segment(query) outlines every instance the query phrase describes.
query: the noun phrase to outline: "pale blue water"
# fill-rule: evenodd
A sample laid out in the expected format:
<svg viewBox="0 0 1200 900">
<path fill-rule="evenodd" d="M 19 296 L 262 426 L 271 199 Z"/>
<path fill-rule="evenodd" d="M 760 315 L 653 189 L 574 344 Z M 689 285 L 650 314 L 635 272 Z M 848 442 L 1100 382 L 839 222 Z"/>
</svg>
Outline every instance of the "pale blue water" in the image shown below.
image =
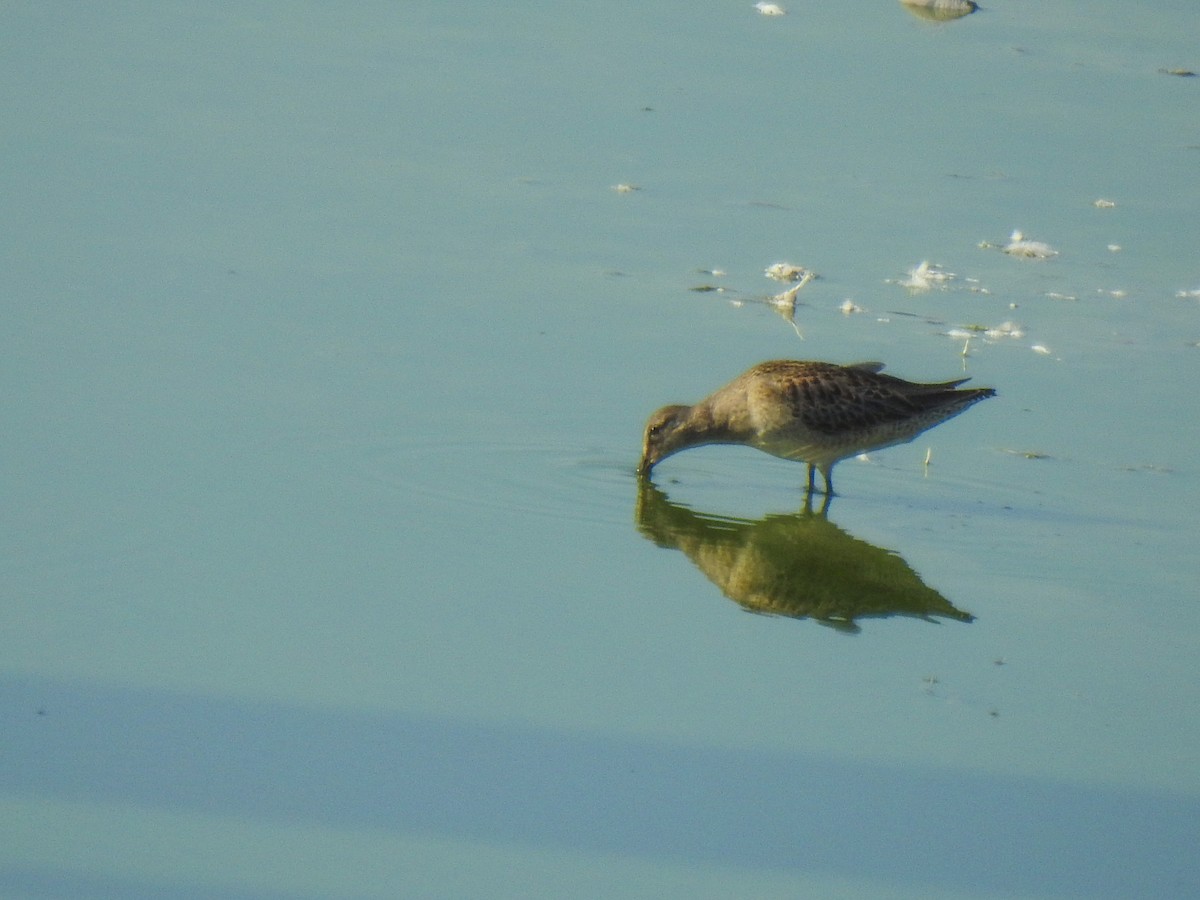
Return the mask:
<svg viewBox="0 0 1200 900">
<path fill-rule="evenodd" d="M 1200 80 L 1158 71 L 1200 68 L 1194 3 L 995 4 L 956 23 L 923 23 L 889 0 L 858 0 L 761 17 L 750 4 L 155 4 L 11 6 L 3 15 L 3 179 L 4 552 L 0 580 L 0 893 L 7 897 L 833 897 L 1186 896 L 1200 891 L 1196 561 L 1199 300 Z M 852 634 L 812 619 L 750 615 L 721 593 L 709 543 L 686 553 L 651 541 L 633 474 L 644 417 L 659 404 L 696 399 L 760 359 L 882 360 L 909 379 L 971 376 L 1000 395 L 907 446 L 842 463 L 823 541 L 852 561 L 883 547 L 971 621 L 867 616 Z M 668 521 L 753 521 L 800 510 L 803 469 L 743 449 L 715 448 L 674 457 L 655 472 Z M 801 290 L 794 328 L 760 300 L 783 289 L 760 273 L 779 259 L 811 266 L 823 277 Z M 958 275 L 948 289 L 912 294 L 894 282 L 924 259 Z M 1016 228 L 1060 251 L 1051 261 L 1016 260 L 992 248 Z M 1008 322 L 1020 335 L 965 340 L 957 330 Z"/>
</svg>

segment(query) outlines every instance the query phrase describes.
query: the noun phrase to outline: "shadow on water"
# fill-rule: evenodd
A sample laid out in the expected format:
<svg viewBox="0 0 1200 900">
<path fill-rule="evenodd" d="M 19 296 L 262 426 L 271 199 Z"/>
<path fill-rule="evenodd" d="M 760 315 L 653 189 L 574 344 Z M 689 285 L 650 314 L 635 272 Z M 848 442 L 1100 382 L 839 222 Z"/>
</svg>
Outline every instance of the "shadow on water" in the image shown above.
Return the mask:
<svg viewBox="0 0 1200 900">
<path fill-rule="evenodd" d="M 681 550 L 728 597 L 753 613 L 811 619 L 847 633 L 858 632 L 857 619 L 908 616 L 933 621 L 937 616 L 970 623 L 975 617 L 954 607 L 946 598 L 928 586 L 900 555 L 854 537 L 827 519 L 827 506 L 814 512 L 810 499 L 801 511 L 791 514 L 770 514 L 757 521 L 701 513 L 671 501 L 666 494 L 649 481 L 640 481 L 635 519 L 640 532 L 661 547 Z"/>
</svg>

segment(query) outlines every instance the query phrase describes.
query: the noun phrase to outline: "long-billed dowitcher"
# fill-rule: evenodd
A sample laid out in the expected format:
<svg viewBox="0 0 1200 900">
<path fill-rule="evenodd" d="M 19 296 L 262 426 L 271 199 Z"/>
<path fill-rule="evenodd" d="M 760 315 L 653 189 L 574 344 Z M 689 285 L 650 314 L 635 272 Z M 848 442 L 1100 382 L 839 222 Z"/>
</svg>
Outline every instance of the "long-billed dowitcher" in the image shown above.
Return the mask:
<svg viewBox="0 0 1200 900">
<path fill-rule="evenodd" d="M 836 462 L 859 453 L 904 443 L 995 393 L 991 388 L 957 389 L 967 378 L 932 384 L 913 383 L 882 373 L 883 363 L 870 362 L 844 366 L 825 362 L 769 361 L 757 365 L 695 405 L 666 405 L 649 417 L 638 474 L 646 478 L 656 464 L 667 457 L 687 448 L 711 444 L 742 444 L 783 458 L 808 464 L 808 491 L 814 491 L 815 470 L 823 474 L 826 496 L 833 496 L 831 473 Z"/>
</svg>

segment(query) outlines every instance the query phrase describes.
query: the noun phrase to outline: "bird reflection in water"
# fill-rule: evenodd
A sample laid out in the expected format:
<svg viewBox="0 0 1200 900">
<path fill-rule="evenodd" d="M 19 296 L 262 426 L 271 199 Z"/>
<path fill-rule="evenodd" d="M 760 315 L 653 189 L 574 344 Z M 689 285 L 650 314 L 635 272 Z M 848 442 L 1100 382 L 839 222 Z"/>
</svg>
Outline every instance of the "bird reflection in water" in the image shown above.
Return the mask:
<svg viewBox="0 0 1200 900">
<path fill-rule="evenodd" d="M 673 502 L 649 480 L 640 479 L 635 521 L 640 532 L 661 547 L 682 550 L 723 593 L 750 612 L 810 619 L 845 632 L 858 632 L 857 619 L 908 616 L 932 621 L 941 617 L 970 623 L 975 617 L 954 607 L 943 595 L 925 585 L 915 571 L 896 553 L 855 538 L 827 519 L 828 502 L 820 511 L 814 511 L 809 500 L 797 514 L 771 514 L 757 521 L 703 514 Z"/>
</svg>

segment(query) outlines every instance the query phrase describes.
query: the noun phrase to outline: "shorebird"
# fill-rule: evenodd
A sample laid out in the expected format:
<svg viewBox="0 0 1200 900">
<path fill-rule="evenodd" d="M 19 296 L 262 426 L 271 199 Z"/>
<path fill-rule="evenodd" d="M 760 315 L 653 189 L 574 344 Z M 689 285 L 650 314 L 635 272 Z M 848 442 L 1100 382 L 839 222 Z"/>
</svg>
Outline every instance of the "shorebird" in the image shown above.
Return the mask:
<svg viewBox="0 0 1200 900">
<path fill-rule="evenodd" d="M 768 361 L 757 365 L 695 405 L 668 405 L 655 412 L 647 421 L 638 475 L 647 478 L 656 464 L 680 450 L 711 444 L 738 444 L 753 447 L 781 458 L 807 463 L 808 493 L 815 491 L 815 472 L 822 472 L 826 497 L 834 495 L 831 472 L 836 462 L 859 453 L 904 443 L 995 393 L 991 388 L 956 389 L 969 378 L 931 384 L 914 383 L 882 373 L 883 363 L 867 362 L 844 366 L 825 362 L 793 361 Z"/>
</svg>

